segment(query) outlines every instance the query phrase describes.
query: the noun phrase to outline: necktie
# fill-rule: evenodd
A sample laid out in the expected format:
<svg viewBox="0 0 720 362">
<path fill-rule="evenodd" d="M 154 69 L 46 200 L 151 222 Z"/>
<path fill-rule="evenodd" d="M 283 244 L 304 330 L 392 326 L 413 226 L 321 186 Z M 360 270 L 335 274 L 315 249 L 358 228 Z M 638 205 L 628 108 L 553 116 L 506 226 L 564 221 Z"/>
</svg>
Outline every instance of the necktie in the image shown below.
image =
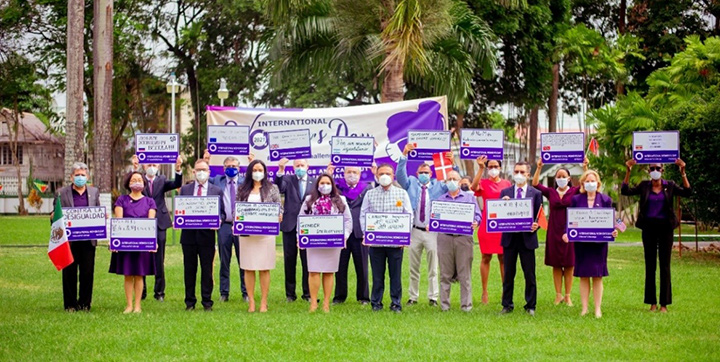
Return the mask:
<svg viewBox="0 0 720 362">
<path fill-rule="evenodd" d="M 306 185 L 305 184 L 302 179 L 299 179 L 298 181 L 299 183 L 300 199 L 303 200 L 305 192 Z"/>
<path fill-rule="evenodd" d="M 203 188 L 202 184 L 198 184 L 198 187 L 196 196 L 202 196 L 202 186 Z"/>
<path fill-rule="evenodd" d="M 517 191 L 516 199 L 519 199 L 523 198 L 522 191 L 523 191 L 521 187 L 520 189 L 518 186 Z"/>
<path fill-rule="evenodd" d="M 425 222 L 426 204 L 426 194 L 427 186 L 423 185 L 421 188 L 420 210 L 419 220 L 424 223 Z"/>
<path fill-rule="evenodd" d="M 231 204 L 234 203 L 236 196 L 235 180 L 231 180 L 230 183 L 230 200 Z"/>
<path fill-rule="evenodd" d="M 149 196 L 153 197 L 153 180 L 148 179 L 149 190 L 150 194 Z"/>
</svg>

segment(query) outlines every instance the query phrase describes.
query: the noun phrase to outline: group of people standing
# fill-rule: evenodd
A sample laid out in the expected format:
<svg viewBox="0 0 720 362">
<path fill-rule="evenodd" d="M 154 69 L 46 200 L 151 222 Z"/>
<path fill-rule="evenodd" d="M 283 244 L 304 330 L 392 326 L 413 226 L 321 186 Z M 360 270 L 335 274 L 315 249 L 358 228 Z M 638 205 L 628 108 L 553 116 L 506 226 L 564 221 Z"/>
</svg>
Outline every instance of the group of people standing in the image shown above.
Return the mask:
<svg viewBox="0 0 720 362">
<path fill-rule="evenodd" d="M 469 235 L 429 232 L 431 200 L 475 204 L 473 227 L 476 231 L 482 257 L 480 265 L 482 288 L 481 302 L 487 305 L 490 265 L 494 255 L 498 255 L 502 285 L 502 315 L 513 311 L 514 281 L 519 258 L 525 281 L 525 312 L 535 316 L 537 297 L 535 251 L 538 247 L 537 221 L 528 232 L 488 233 L 485 223 L 488 211 L 480 207 L 487 199 L 533 199 L 534 215 L 539 215 L 543 195 L 548 199 L 550 212 L 545 252 L 545 264 L 552 267 L 556 294 L 555 303 L 572 306 L 571 293 L 573 277 L 579 277 L 583 316 L 588 313 L 589 295 L 592 288 L 596 317 L 602 317 L 603 277 L 607 276 L 608 243 L 570 243 L 565 232 L 567 207 L 612 207 L 610 196 L 599 192 L 602 185 L 598 172 L 588 169 L 587 159 L 578 184 L 574 185 L 569 171 L 563 167 L 556 171 L 554 187 L 545 187 L 538 181 L 543 163 L 539 160 L 530 186 L 530 165 L 521 161 L 513 166 L 512 182 L 501 177 L 501 161 L 477 158 L 479 171 L 473 179 L 462 177 L 456 169 L 447 173 L 444 181 L 437 181 L 429 164 L 421 164 L 412 176 L 407 171 L 407 156 L 415 147 L 407 144 L 395 170 L 389 163 L 373 167 L 374 181 L 362 181 L 360 167 L 344 167 L 340 176 L 332 164 L 318 177 L 309 177 L 307 161 L 298 159 L 292 162 L 293 173 L 285 172 L 290 160 L 282 159 L 273 178 L 269 178 L 266 163 L 251 156 L 245 175 L 239 173 L 239 159 L 232 157 L 225 158 L 223 175 L 209 178 L 209 154 L 195 162 L 192 182 L 182 185 L 181 159 L 176 160 L 174 181 L 158 174 L 158 165 L 146 164 L 140 169 L 137 159 L 133 159 L 133 169 L 123 180 L 128 193 L 119 197 L 114 206 L 115 218 L 157 218 L 157 250 L 153 252 L 112 252 L 109 271 L 125 277 L 126 313 L 141 311 L 141 300 L 145 298 L 146 275 L 155 275 L 154 298 L 162 302 L 165 297 L 164 260 L 167 228 L 171 226 L 164 193 L 180 187 L 180 196 L 218 195 L 220 201 L 220 229 L 183 229 L 180 241 L 183 253 L 186 311 L 195 310 L 198 263 L 200 267 L 201 304 L 206 311 L 212 311 L 213 274 L 216 246 L 220 261 L 220 301 L 228 301 L 230 294 L 230 266 L 234 248 L 240 271 L 241 292 L 250 312 L 256 312 L 255 286 L 258 278 L 260 286 L 260 312 L 267 312 L 271 270 L 276 266 L 275 236 L 233 235 L 234 202 L 280 203 L 279 223 L 282 234 L 286 301 L 293 302 L 297 299 L 296 274 L 298 253 L 302 264 L 301 298 L 309 302 L 311 312 L 319 308 L 319 290 L 323 289 L 322 309 L 329 312 L 331 303 L 344 303 L 348 297 L 347 272 L 352 257 L 357 277 L 356 300 L 382 311 L 386 272 L 390 280 L 390 311 L 402 312 L 402 259 L 406 248 L 410 255 L 410 283 L 406 305 L 418 304 L 422 255 L 427 254 L 428 303 L 445 311 L 450 309 L 450 291 L 453 281 L 460 284 L 460 310 L 469 311 L 473 308 L 472 285 L 473 238 Z M 665 311 L 672 302 L 670 263 L 673 230 L 679 225 L 672 207 L 674 196 L 690 197 L 691 189 L 685 173 L 685 163 L 678 159 L 676 163 L 683 177 L 683 185 L 662 179 L 663 165 L 649 165 L 650 180 L 633 187 L 628 186 L 630 170 L 636 165 L 634 160 L 627 161 L 627 174 L 621 189 L 623 195 L 640 195 L 638 225 L 642 230 L 646 267 L 645 302 L 657 310 L 655 275 L 658 253 L 660 268 L 660 310 Z M 63 294 L 66 311 L 89 310 L 91 305 L 96 241 L 73 241 L 70 246 L 76 262 L 63 270 Z M 298 215 L 343 215 L 346 244 L 344 248 L 303 249 L 298 247 Z M 370 246 L 364 244 L 365 217 L 366 213 L 404 213 L 412 215 L 411 243 L 408 247 Z M 89 169 L 82 162 L 73 166 L 72 184 L 57 193 L 63 207 L 95 206 L 100 203 L 97 189 L 86 185 Z M 368 260 L 372 268 L 372 287 L 370 291 Z M 78 269 L 80 284 L 79 298 L 77 291 Z"/>
</svg>

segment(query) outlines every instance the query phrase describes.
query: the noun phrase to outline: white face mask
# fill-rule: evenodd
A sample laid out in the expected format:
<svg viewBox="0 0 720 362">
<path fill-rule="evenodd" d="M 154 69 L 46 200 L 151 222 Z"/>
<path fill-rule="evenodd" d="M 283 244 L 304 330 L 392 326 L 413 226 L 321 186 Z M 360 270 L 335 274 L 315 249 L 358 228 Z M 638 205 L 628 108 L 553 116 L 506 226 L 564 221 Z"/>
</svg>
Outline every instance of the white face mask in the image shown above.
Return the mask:
<svg viewBox="0 0 720 362">
<path fill-rule="evenodd" d="M 516 185 L 522 185 L 526 183 L 527 179 L 525 175 L 519 174 L 514 174 L 513 177 L 513 179 Z"/>
<path fill-rule="evenodd" d="M 147 168 L 146 171 L 147 176 L 154 177 L 157 173 L 158 170 L 157 167 L 151 166 Z"/>
<path fill-rule="evenodd" d="M 346 176 L 345 174 L 345 179 L 348 184 L 351 185 L 357 184 L 359 180 L 359 178 L 357 175 L 353 174 L 347 174 Z"/>
<path fill-rule="evenodd" d="M 650 174 L 650 178 L 651 176 L 652 180 L 659 180 L 662 176 L 662 172 L 658 171 L 651 171 Z"/>
<path fill-rule="evenodd" d="M 332 186 L 330 185 L 324 184 L 318 186 L 318 191 L 323 195 L 328 195 L 330 194 L 332 190 Z"/>
<path fill-rule="evenodd" d="M 597 191 L 597 186 L 598 188 L 597 182 L 585 182 L 584 185 L 585 190 L 589 192 L 593 192 Z"/>
<path fill-rule="evenodd" d="M 255 181 L 261 181 L 264 177 L 265 179 L 265 173 L 261 171 L 257 171 L 252 173 L 252 179 Z"/>
<path fill-rule="evenodd" d="M 197 171 L 195 175 L 197 181 L 201 183 L 201 184 L 206 182 L 207 181 L 209 177 L 209 173 L 206 171 Z"/>
<path fill-rule="evenodd" d="M 392 182 L 393 181 L 391 176 L 387 175 L 384 174 L 379 177 L 379 184 L 385 187 L 389 186 Z"/>
<path fill-rule="evenodd" d="M 495 168 L 488 170 L 488 175 L 493 178 L 497 177 L 500 173 L 500 170 Z"/>
<path fill-rule="evenodd" d="M 555 180 L 559 188 L 564 188 L 568 185 L 569 181 L 569 179 L 567 178 L 556 178 L 556 180 Z"/>
</svg>

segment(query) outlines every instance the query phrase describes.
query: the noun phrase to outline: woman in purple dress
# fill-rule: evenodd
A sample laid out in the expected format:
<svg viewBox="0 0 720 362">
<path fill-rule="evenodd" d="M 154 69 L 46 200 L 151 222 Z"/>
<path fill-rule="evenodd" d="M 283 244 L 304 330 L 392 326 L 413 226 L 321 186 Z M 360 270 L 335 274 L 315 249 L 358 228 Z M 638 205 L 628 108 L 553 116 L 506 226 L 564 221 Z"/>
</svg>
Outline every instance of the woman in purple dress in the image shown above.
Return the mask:
<svg viewBox="0 0 720 362">
<path fill-rule="evenodd" d="M 574 275 L 580 278 L 580 290 L 582 307 L 581 316 L 587 315 L 588 309 L 590 286 L 590 282 L 592 278 L 592 286 L 596 319 L 602 316 L 601 308 L 603 293 L 603 277 L 608 276 L 607 260 L 608 252 L 608 242 L 579 242 L 574 244 L 575 264 Z M 608 196 L 597 191 L 602 184 L 597 171 L 589 170 L 580 177 L 580 193 L 572 197 L 570 208 L 612 208 L 612 199 Z M 568 237 L 566 233 L 562 237 L 564 242 L 568 243 Z M 616 228 L 612 233 L 613 238 L 617 237 L 618 232 Z"/>
<path fill-rule="evenodd" d="M 149 252 L 112 252 L 109 272 L 124 276 L 124 287 L 127 305 L 124 313 L 141 313 L 141 300 L 143 285 L 143 276 L 155 274 L 155 266 L 154 256 Z M 145 187 L 145 177 L 137 170 L 126 175 L 124 181 L 125 188 L 130 191 L 130 195 L 121 195 L 116 201 L 114 211 L 116 218 L 155 218 L 156 212 L 156 204 L 152 198 L 146 197 L 141 193 Z M 134 291 L 135 306 L 133 309 L 133 292 Z"/>
<path fill-rule="evenodd" d="M 553 267 L 553 279 L 556 292 L 555 305 L 565 302 L 568 306 L 572 306 L 571 294 L 575 262 L 574 253 L 574 244 L 563 242 L 562 237 L 566 229 L 567 210 L 574 195 L 578 193 L 579 187 L 572 185 L 570 173 L 566 168 L 559 168 L 555 174 L 555 188 L 546 187 L 540 183 L 540 175 L 543 163 L 540 157 L 537 162 L 537 167 L 532 182 L 532 186 L 540 190 L 547 199 L 549 204 L 549 218 L 545 249 L 545 265 Z M 586 157 L 583 163 L 583 169 L 587 172 L 588 160 Z M 565 293 L 563 297 L 562 289 L 563 279 L 565 283 Z"/>
</svg>

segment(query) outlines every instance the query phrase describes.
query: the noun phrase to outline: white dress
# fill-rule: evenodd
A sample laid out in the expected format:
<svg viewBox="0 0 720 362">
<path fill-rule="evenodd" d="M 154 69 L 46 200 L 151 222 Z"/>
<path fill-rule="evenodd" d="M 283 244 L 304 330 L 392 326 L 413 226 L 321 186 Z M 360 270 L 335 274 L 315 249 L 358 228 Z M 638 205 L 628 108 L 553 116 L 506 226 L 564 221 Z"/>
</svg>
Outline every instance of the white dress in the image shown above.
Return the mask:
<svg viewBox="0 0 720 362">
<path fill-rule="evenodd" d="M 339 268 L 340 255 L 343 248 L 338 247 L 336 248 L 310 248 L 306 249 L 307 256 L 308 270 L 310 272 L 321 273 L 336 273 Z M 344 197 L 343 196 L 343 201 L 345 204 L 345 209 L 343 213 L 345 229 L 345 238 L 346 240 L 352 230 L 352 218 L 349 207 Z M 305 202 L 302 204 L 301 210 L 301 214 L 307 214 Z M 333 205 L 331 212 L 331 214 L 340 214 L 339 210 Z M 310 196 L 308 196 L 305 201 L 309 200 Z"/>
<path fill-rule="evenodd" d="M 275 236 L 269 235 L 252 235 L 250 236 L 243 236 L 239 237 L 240 255 L 240 267 L 245 270 L 259 271 L 276 269 L 276 253 Z M 261 198 L 260 194 L 251 193 L 248 198 L 248 202 L 261 202 Z"/>
</svg>

